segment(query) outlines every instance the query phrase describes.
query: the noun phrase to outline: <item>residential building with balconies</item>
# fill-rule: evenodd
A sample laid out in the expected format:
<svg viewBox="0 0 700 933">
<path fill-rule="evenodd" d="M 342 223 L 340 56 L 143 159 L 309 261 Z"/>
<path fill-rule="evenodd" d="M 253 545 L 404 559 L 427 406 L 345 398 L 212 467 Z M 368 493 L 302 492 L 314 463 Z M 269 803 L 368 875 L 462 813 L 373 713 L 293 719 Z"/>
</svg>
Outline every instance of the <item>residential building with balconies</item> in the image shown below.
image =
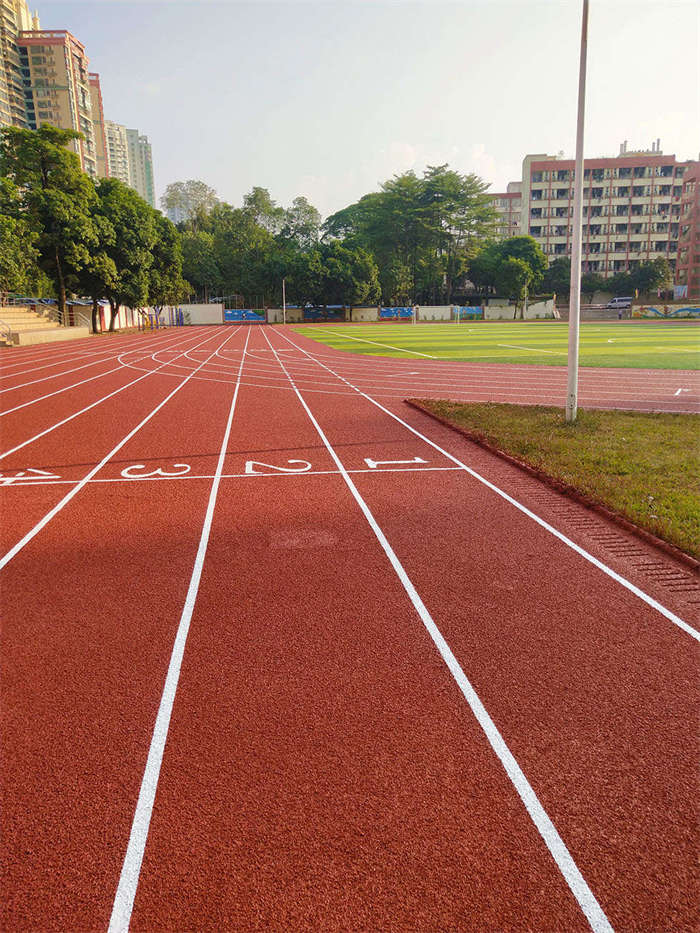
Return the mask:
<svg viewBox="0 0 700 933">
<path fill-rule="evenodd" d="M 520 182 L 510 182 L 507 186 L 507 192 L 489 193 L 493 205 L 498 215 L 496 226 L 496 235 L 500 240 L 520 235 L 521 231 L 522 193 L 522 186 Z"/>
<path fill-rule="evenodd" d="M 16 126 L 22 128 L 28 127 L 18 39 L 21 32 L 25 30 L 40 29 L 38 13 L 31 14 L 25 0 L 0 0 L 0 126 Z"/>
<path fill-rule="evenodd" d="M 700 167 L 697 161 L 677 161 L 675 155 L 663 155 L 658 140 L 649 151 L 628 151 L 626 142 L 621 147 L 618 157 L 584 160 L 582 239 L 582 270 L 608 277 L 620 272 L 632 272 L 642 261 L 663 257 L 674 271 L 678 257 L 681 202 L 685 174 Z M 539 243 L 550 261 L 571 254 L 575 163 L 557 156 L 534 154 L 524 157 L 522 176 L 521 230 L 533 236 Z"/>
<path fill-rule="evenodd" d="M 44 124 L 79 131 L 85 138 L 72 141 L 69 146 L 79 157 L 82 169 L 93 177 L 98 177 L 98 153 L 93 122 L 92 99 L 88 66 L 89 62 L 83 45 L 67 30 L 30 30 L 19 33 L 18 42 L 28 127 L 34 130 Z"/>
<path fill-rule="evenodd" d="M 95 141 L 97 166 L 97 177 L 109 177 L 109 167 L 105 129 L 105 123 L 99 75 L 95 73 L 89 73 L 89 80 L 93 129 Z"/>
<path fill-rule="evenodd" d="M 675 282 L 683 296 L 689 298 L 700 298 L 700 162 L 694 167 L 688 170 L 684 175 L 680 203 L 678 241 L 678 251 L 676 263 Z"/>
</svg>

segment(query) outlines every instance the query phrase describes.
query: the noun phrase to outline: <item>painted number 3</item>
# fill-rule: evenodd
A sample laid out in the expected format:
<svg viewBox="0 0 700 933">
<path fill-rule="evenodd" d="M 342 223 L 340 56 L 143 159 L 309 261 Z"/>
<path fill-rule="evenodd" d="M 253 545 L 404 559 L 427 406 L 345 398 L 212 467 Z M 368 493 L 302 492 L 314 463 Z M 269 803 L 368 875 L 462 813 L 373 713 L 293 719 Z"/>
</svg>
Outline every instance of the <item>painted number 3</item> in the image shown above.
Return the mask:
<svg viewBox="0 0 700 933">
<path fill-rule="evenodd" d="M 178 476 L 187 474 L 191 468 L 188 464 L 174 463 L 170 469 L 160 467 L 149 472 L 140 472 L 147 469 L 145 464 L 134 464 L 122 470 L 121 475 L 126 478 L 142 479 L 157 476 Z"/>
</svg>

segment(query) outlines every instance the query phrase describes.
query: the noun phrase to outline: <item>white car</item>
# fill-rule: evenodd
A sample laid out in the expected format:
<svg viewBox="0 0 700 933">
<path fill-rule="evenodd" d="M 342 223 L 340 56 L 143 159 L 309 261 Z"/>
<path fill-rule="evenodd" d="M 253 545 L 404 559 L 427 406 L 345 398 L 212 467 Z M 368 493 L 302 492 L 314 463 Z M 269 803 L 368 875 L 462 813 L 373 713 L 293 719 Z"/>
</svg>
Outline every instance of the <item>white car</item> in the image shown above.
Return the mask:
<svg viewBox="0 0 700 933">
<path fill-rule="evenodd" d="M 605 309 L 626 309 L 631 307 L 632 303 L 632 297 L 615 297 L 605 305 Z"/>
</svg>

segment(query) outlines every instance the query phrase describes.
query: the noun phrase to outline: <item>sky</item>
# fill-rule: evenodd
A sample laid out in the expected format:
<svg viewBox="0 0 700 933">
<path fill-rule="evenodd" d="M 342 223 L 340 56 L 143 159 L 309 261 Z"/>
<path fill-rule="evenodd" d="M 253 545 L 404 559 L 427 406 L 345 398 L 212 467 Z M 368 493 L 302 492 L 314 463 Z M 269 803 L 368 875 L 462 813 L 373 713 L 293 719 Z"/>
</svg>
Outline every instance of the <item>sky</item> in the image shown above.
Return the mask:
<svg viewBox="0 0 700 933">
<path fill-rule="evenodd" d="M 207 0 L 149 2 L 29 0 L 38 10 L 42 28 L 67 28 L 85 45 L 92 71 L 100 73 L 105 116 L 147 135 L 151 141 L 158 199 L 168 183 L 196 177 L 214 188 L 219 197 L 237 206 L 254 185 L 268 188 L 276 201 L 286 208 L 296 196 L 305 195 L 325 216 L 358 199 L 398 172 L 444 163 L 461 172 L 475 172 L 499 192 L 521 175 L 521 161 L 526 153 L 574 155 L 582 0 L 424 0 L 420 3 L 373 0 L 324 0 L 320 2 Z M 682 159 L 700 158 L 700 1 L 686 0 L 590 0 L 585 156 L 616 156 L 623 139 L 633 148 L 647 149 L 660 137 L 662 151 Z"/>
</svg>

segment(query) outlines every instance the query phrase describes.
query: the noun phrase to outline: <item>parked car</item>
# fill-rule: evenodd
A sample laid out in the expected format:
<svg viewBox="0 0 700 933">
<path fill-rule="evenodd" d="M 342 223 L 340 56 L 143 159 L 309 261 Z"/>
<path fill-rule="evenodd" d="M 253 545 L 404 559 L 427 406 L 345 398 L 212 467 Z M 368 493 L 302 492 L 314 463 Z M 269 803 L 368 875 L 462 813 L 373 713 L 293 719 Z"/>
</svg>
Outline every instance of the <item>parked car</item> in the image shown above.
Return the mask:
<svg viewBox="0 0 700 933">
<path fill-rule="evenodd" d="M 605 305 L 605 309 L 613 309 L 620 310 L 630 308 L 633 300 L 631 297 L 615 297 Z"/>
</svg>

